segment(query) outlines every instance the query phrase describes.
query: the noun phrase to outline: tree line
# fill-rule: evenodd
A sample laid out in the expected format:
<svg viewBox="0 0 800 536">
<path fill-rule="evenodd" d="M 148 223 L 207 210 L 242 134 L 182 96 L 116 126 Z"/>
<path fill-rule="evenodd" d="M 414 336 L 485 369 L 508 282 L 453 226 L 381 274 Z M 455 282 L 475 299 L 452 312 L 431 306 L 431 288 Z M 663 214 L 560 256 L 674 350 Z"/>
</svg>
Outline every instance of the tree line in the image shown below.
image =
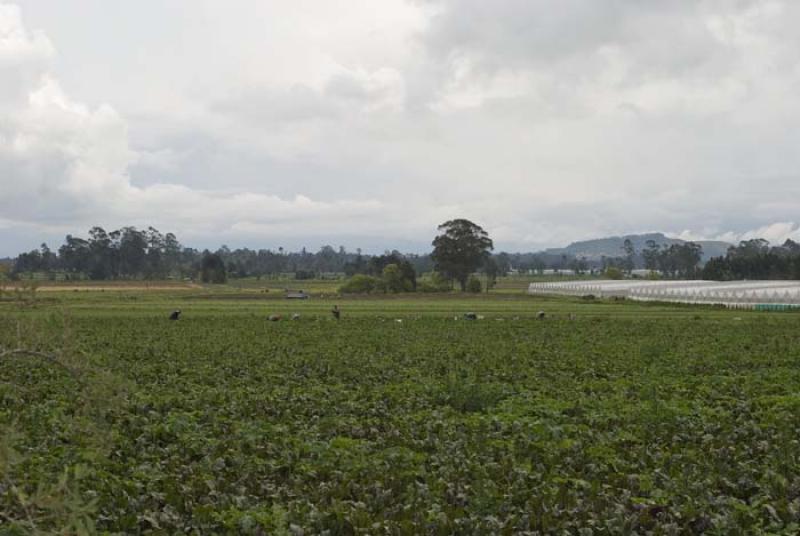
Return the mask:
<svg viewBox="0 0 800 536">
<path fill-rule="evenodd" d="M 703 268 L 702 278 L 712 280 L 771 279 L 800 279 L 800 244 L 792 240 L 786 240 L 781 246 L 771 246 L 767 240 L 761 239 L 753 239 L 740 242 L 738 246 L 729 247 L 726 256 L 710 259 Z"/>
<path fill-rule="evenodd" d="M 439 292 L 451 290 L 453 282 L 459 283 L 461 291 L 481 292 L 483 285 L 474 274 L 481 269 L 486 276 L 486 288 L 490 287 L 496 278 L 498 270 L 497 264 L 492 258 L 493 243 L 484 229 L 469 220 L 463 219 L 456 219 L 445 222 L 438 227 L 439 234 L 432 240 L 433 250 L 430 257 L 433 262 L 434 274 L 419 290 Z M 395 292 L 411 292 L 417 290 L 416 274 L 412 265 L 406 260 L 393 254 L 372 258 L 367 265 L 366 270 L 355 270 L 350 279 L 339 290 L 346 293 Z"/>
<path fill-rule="evenodd" d="M 800 279 L 800 244 L 789 239 L 782 246 L 772 246 L 764 239 L 748 240 L 730 248 L 725 256 L 711 259 L 702 267 L 702 246 L 692 242 L 664 245 L 649 240 L 643 250 L 637 252 L 629 240 L 625 241 L 620 255 L 596 261 L 543 254 L 501 252 L 493 255 L 493 243 L 484 229 L 468 220 L 458 219 L 442 223 L 432 243 L 432 253 L 419 255 L 388 251 L 381 255 L 370 255 L 325 245 L 314 253 L 304 249 L 290 253 L 280 246 L 277 250 L 221 247 L 215 251 L 201 250 L 183 246 L 173 233 L 163 233 L 152 227 L 142 230 L 129 226 L 109 232 L 98 226 L 91 228 L 86 238 L 67 235 L 63 244 L 54 252 L 44 243 L 37 249 L 22 253 L 11 262 L 10 277 L 17 278 L 36 273 L 67 279 L 199 279 L 205 282 L 224 282 L 230 277 L 274 277 L 290 274 L 298 280 L 344 274 L 354 280 L 349 283 L 356 292 L 385 291 L 442 291 L 456 284 L 463 290 L 480 290 L 481 283 L 473 276 L 477 273 L 483 274 L 487 286 L 514 269 L 522 272 L 569 268 L 578 273 L 588 271 L 630 273 L 637 267 L 643 267 L 668 278 L 725 280 L 738 279 Z M 418 274 L 434 272 L 436 276 L 419 283 Z"/>
<path fill-rule="evenodd" d="M 646 248 L 641 252 L 645 269 L 659 272 L 666 277 L 681 279 L 695 279 L 699 276 L 703 250 L 701 245 L 691 242 L 658 246 L 654 241 L 650 240 L 646 243 Z M 631 262 L 629 253 L 628 262 Z"/>
<path fill-rule="evenodd" d="M 343 247 L 322 246 L 316 253 L 303 248 L 296 252 L 285 251 L 282 247 L 271 249 L 230 248 L 224 245 L 215 251 L 197 249 L 183 246 L 173 233 L 163 233 L 152 227 L 142 230 L 129 226 L 110 232 L 97 226 L 90 229 L 87 237 L 67 235 L 63 244 L 54 252 L 44 243 L 39 248 L 20 254 L 12 262 L 11 277 L 15 278 L 34 273 L 49 274 L 52 278 L 105 280 L 116 279 L 160 279 L 169 278 L 217 280 L 233 277 L 273 277 L 289 273 L 300 279 L 309 279 L 336 273 L 372 273 L 382 270 L 385 265 L 400 260 L 407 273 L 410 267 L 416 273 L 432 270 L 434 264 L 428 255 L 402 254 L 396 251 L 374 256 L 362 254 L 360 250 L 349 252 Z"/>
<path fill-rule="evenodd" d="M 644 249 L 637 251 L 630 239 L 625 239 L 619 255 L 613 256 L 602 256 L 598 263 L 581 258 L 562 256 L 561 262 L 557 264 L 558 268 L 572 270 L 579 274 L 588 272 L 612 275 L 619 278 L 626 274 L 631 275 L 636 268 L 643 268 L 664 278 L 677 279 L 696 279 L 701 275 L 702 245 L 692 242 L 665 244 L 659 244 L 653 240 L 648 240 Z"/>
<path fill-rule="evenodd" d="M 395 250 L 376 255 L 365 254 L 359 249 L 348 251 L 342 246 L 335 248 L 327 244 L 314 253 L 304 248 L 299 251 L 288 251 L 281 247 L 273 249 L 230 248 L 224 245 L 215 250 L 202 250 L 184 246 L 172 232 L 163 233 L 153 227 L 142 230 L 130 225 L 110 232 L 96 225 L 84 236 L 67 235 L 63 244 L 54 250 L 44 243 L 38 248 L 20 254 L 15 258 L 4 261 L 1 266 L 11 278 L 22 278 L 37 274 L 50 278 L 106 280 L 119 279 L 159 279 L 172 278 L 214 280 L 251 277 L 274 277 L 291 274 L 298 279 L 309 279 L 330 274 L 361 275 L 380 278 L 386 265 L 397 264 L 404 280 L 416 289 L 416 275 L 435 271 L 436 262 L 431 254 L 404 254 Z M 525 253 L 501 253 L 493 256 L 490 252 L 486 254 L 488 269 L 492 276 L 508 274 L 513 268 L 521 271 L 538 270 L 557 266 L 548 256 Z M 466 282 L 462 273 L 453 273 L 453 277 L 461 284 Z M 443 258 L 443 269 L 448 271 L 447 261 Z M 436 285 L 442 287 L 440 280 Z"/>
<path fill-rule="evenodd" d="M 601 263 L 540 253 L 492 253 L 493 244 L 486 231 L 469 220 L 457 219 L 443 223 L 432 243 L 433 252 L 420 255 L 388 251 L 381 255 L 370 255 L 325 245 L 314 253 L 305 249 L 292 253 L 281 247 L 274 249 L 230 248 L 224 245 L 213 252 L 183 246 L 173 233 L 163 233 L 153 227 L 142 230 L 129 226 L 109 232 L 99 226 L 91 227 L 87 237 L 67 235 L 63 244 L 55 252 L 44 243 L 39 248 L 20 254 L 11 264 L 10 277 L 17 278 L 34 273 L 45 274 L 52 278 L 105 280 L 116 279 L 199 279 L 206 282 L 223 282 L 229 278 L 274 277 L 289 273 L 301 280 L 335 274 L 360 277 L 354 285 L 358 288 L 380 289 L 386 274 L 390 286 L 417 289 L 417 275 L 436 271 L 442 277 L 426 280 L 424 290 L 439 291 L 454 282 L 464 291 L 469 285 L 474 290 L 478 284 L 469 277 L 477 271 L 482 272 L 488 285 L 513 270 L 525 273 L 554 269 L 571 269 L 579 273 L 590 270 L 604 271 L 615 266 L 628 273 L 644 257 L 646 266 L 672 276 L 691 277 L 696 271 L 700 251 L 691 244 L 660 249 L 654 243 L 648 251 L 636 253 L 626 245 L 626 256 L 603 258 Z M 396 268 L 400 279 L 393 275 Z M 389 274 L 383 271 L 390 265 Z"/>
<path fill-rule="evenodd" d="M 129 226 L 109 232 L 98 226 L 91 228 L 86 238 L 68 235 L 57 251 L 53 251 L 45 244 L 34 250 L 20 254 L 13 262 L 12 277 L 17 278 L 36 273 L 45 273 L 54 278 L 59 274 L 65 279 L 161 279 L 166 278 L 199 279 L 204 282 L 223 283 L 230 277 L 267 277 L 290 273 L 298 280 L 343 273 L 353 278 L 356 289 L 380 288 L 394 292 L 417 290 L 417 274 L 436 270 L 439 277 L 425 283 L 441 291 L 455 281 L 464 290 L 476 288 L 470 276 L 481 268 L 487 275 L 487 281 L 493 281 L 504 268 L 491 257 L 493 245 L 485 230 L 469 221 L 461 219 L 446 222 L 439 227 L 440 235 L 433 240 L 433 252 L 428 255 L 403 254 L 393 251 L 378 255 L 364 255 L 361 251 L 349 252 L 343 247 L 324 246 L 313 254 L 304 248 L 298 252 L 287 252 L 281 247 L 276 250 L 239 248 L 232 250 L 225 245 L 213 252 L 184 247 L 173 233 L 163 233 L 153 227 L 142 230 Z"/>
</svg>

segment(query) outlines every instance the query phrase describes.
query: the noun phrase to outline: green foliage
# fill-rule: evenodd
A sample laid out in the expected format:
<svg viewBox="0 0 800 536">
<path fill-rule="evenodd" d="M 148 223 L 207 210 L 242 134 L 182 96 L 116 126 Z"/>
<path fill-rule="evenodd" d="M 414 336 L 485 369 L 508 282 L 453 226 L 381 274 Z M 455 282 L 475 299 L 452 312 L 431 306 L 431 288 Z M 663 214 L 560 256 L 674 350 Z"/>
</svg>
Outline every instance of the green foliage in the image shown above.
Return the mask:
<svg viewBox="0 0 800 536">
<path fill-rule="evenodd" d="M 38 292 L 39 285 L 38 281 L 32 280 L 23 280 L 12 288 L 6 287 L 6 283 L 0 280 L 0 301 L 7 300 L 13 301 L 21 305 L 31 306 L 36 304 L 38 300 Z"/>
<path fill-rule="evenodd" d="M 624 275 L 621 269 L 611 266 L 605 269 L 604 275 L 608 278 L 614 280 L 618 280 L 623 279 Z"/>
<path fill-rule="evenodd" d="M 742 240 L 738 246 L 730 247 L 726 255 L 710 259 L 703 268 L 701 276 L 705 279 L 718 280 L 759 279 L 800 279 L 800 245 L 789 238 L 780 246 L 770 247 L 769 242 L 763 239 Z"/>
<path fill-rule="evenodd" d="M 297 280 L 311 280 L 315 278 L 315 272 L 308 270 L 296 270 L 293 277 Z"/>
<path fill-rule="evenodd" d="M 439 404 L 445 404 L 458 411 L 467 413 L 474 412 L 483 412 L 489 410 L 504 398 L 506 389 L 502 384 L 482 381 L 466 374 L 451 373 L 447 376 L 435 398 Z"/>
<path fill-rule="evenodd" d="M 447 279 L 437 272 L 433 272 L 430 277 L 422 281 L 418 288 L 419 292 L 432 293 L 439 293 L 450 292 L 452 289 L 451 281 Z"/>
<path fill-rule="evenodd" d="M 472 293 L 480 293 L 482 290 L 482 284 L 479 278 L 475 276 L 471 276 L 467 282 L 465 291 Z"/>
<path fill-rule="evenodd" d="M 225 265 L 222 259 L 219 255 L 206 252 L 203 257 L 201 263 L 201 280 L 203 283 L 222 284 L 227 281 L 227 274 Z"/>
<path fill-rule="evenodd" d="M 416 290 L 417 285 L 416 276 L 416 270 L 409 260 L 396 251 L 391 253 L 370 258 L 367 268 L 367 274 L 384 279 L 387 288 L 391 287 L 399 290 L 388 290 L 391 292 L 412 291 Z M 391 282 L 386 279 L 385 269 L 391 265 L 396 266 L 391 271 L 395 281 Z"/>
<path fill-rule="evenodd" d="M 660 271 L 668 277 L 689 279 L 697 277 L 699 271 L 699 266 L 702 256 L 702 245 L 692 242 L 676 243 L 660 246 L 653 240 L 648 240 L 646 249 L 641 252 L 644 260 L 646 269 Z"/>
<path fill-rule="evenodd" d="M 432 244 L 434 248 L 431 256 L 435 263 L 437 271 L 459 282 L 462 291 L 466 291 L 468 277 L 487 261 L 493 248 L 493 243 L 484 229 L 470 221 L 465 219 L 456 219 L 445 222 L 437 228 L 442 233 L 435 238 Z"/>
<path fill-rule="evenodd" d="M 390 264 L 385 266 L 382 272 L 382 280 L 387 292 L 393 293 L 408 292 L 413 290 L 412 282 L 404 277 L 400 267 L 396 264 Z"/>
<path fill-rule="evenodd" d="M 374 291 L 378 286 L 379 280 L 374 277 L 362 274 L 356 274 L 350 278 L 339 288 L 339 292 L 346 294 L 368 294 Z"/>
<path fill-rule="evenodd" d="M 225 300 L 221 290 L 214 297 L 129 293 L 122 298 L 70 292 L 30 309 L 11 302 L 0 303 L 0 351 L 21 347 L 58 356 L 58 362 L 29 356 L 0 357 L 0 534 L 590 534 L 727 534 L 797 534 L 800 382 L 796 361 L 800 337 L 794 313 L 769 314 L 554 300 L 539 303 L 526 296 L 419 296 L 342 300 L 346 322 L 329 319 L 330 300 L 286 304 L 304 313 L 298 322 L 266 322 L 263 300 Z M 168 322 L 162 312 L 177 301 L 185 306 L 181 322 Z M 479 309 L 486 319 L 466 322 L 459 313 Z M 545 322 L 533 318 L 538 309 L 548 310 Z"/>
<path fill-rule="evenodd" d="M 339 292 L 346 294 L 368 294 L 374 292 L 392 293 L 409 292 L 414 291 L 415 281 L 410 279 L 397 264 L 387 264 L 382 270 L 380 277 L 375 277 L 362 274 L 357 274 L 348 279 L 339 289 Z"/>
</svg>

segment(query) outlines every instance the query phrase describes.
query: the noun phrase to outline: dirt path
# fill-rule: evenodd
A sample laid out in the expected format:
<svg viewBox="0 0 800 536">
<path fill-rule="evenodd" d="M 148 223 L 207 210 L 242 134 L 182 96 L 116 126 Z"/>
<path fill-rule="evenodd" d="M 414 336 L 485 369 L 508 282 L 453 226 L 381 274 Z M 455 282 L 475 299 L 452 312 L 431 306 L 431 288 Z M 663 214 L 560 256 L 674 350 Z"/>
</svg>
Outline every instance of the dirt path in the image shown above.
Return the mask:
<svg viewBox="0 0 800 536">
<path fill-rule="evenodd" d="M 195 284 L 189 284 L 187 285 L 113 285 L 109 286 L 79 285 L 69 286 L 63 285 L 41 285 L 36 288 L 36 292 L 56 292 L 101 291 L 151 291 L 182 290 L 190 290 L 202 288 L 202 286 Z M 18 288 L 24 290 L 22 287 L 14 286 L 7 286 L 5 290 L 13 290 Z"/>
</svg>

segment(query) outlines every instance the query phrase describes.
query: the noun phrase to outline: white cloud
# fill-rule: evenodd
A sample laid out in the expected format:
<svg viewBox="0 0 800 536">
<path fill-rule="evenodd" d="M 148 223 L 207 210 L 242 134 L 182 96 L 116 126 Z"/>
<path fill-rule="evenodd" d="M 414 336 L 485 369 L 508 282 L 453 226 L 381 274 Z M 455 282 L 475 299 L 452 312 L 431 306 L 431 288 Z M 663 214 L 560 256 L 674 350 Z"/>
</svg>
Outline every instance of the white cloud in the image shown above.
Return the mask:
<svg viewBox="0 0 800 536">
<path fill-rule="evenodd" d="M 701 234 L 691 231 L 684 231 L 678 234 L 677 237 L 686 240 L 720 240 L 734 244 L 738 244 L 739 242 L 754 239 L 764 239 L 768 241 L 773 245 L 780 245 L 789 240 L 800 241 L 800 224 L 793 222 L 778 222 L 741 232 L 734 232 L 730 231 L 719 234 Z"/>
<path fill-rule="evenodd" d="M 373 1 L 173 2 L 100 3 L 92 1 L 20 0 L 29 27 L 44 27 L 48 33 L 26 29 L 17 6 L 0 2 L 0 206 L 7 238 L 15 229 L 80 232 L 90 225 L 153 225 L 208 246 L 239 236 L 272 246 L 287 237 L 311 244 L 347 237 L 352 248 L 362 239 L 388 247 L 411 240 L 425 250 L 438 223 L 455 215 L 483 223 L 503 249 L 533 249 L 601 235 L 659 230 L 692 236 L 737 238 L 756 231 L 780 238 L 797 232 L 777 222 L 795 222 L 800 192 L 800 102 L 795 98 L 800 84 L 800 40 L 794 28 L 800 6 L 787 0 L 707 0 L 687 2 L 496 0 L 387 0 L 378 10 Z"/>
<path fill-rule="evenodd" d="M 140 160 L 150 165 L 175 165 L 172 151 L 139 152 L 130 147 L 127 121 L 108 104 L 93 109 L 71 99 L 45 68 L 35 77 L 20 76 L 26 69 L 16 69 L 4 80 L 16 85 L 26 98 L 18 108 L 1 111 L 0 124 L 12 125 L 0 140 L 0 167 L 4 191 L 0 198 L 4 228 L 49 223 L 49 231 L 92 225 L 98 221 L 112 221 L 116 226 L 136 221 L 177 227 L 194 236 L 242 232 L 252 235 L 280 232 L 290 236 L 307 236 L 322 227 L 342 231 L 380 220 L 385 207 L 376 200 L 336 200 L 321 202 L 300 194 L 288 199 L 265 193 L 200 190 L 181 184 L 159 183 L 139 188 L 131 183 L 128 169 Z M 17 8 L 0 4 L 0 58 L 18 67 L 52 56 L 52 50 L 42 34 L 28 32 L 23 25 Z M 387 84 L 394 82 L 391 73 L 379 72 L 376 77 L 364 76 L 365 93 L 383 95 Z M 298 109 L 278 118 L 291 120 L 302 119 L 304 113 Z M 309 115 L 318 115 L 313 105 Z M 288 113 L 284 101 L 282 112 Z"/>
</svg>

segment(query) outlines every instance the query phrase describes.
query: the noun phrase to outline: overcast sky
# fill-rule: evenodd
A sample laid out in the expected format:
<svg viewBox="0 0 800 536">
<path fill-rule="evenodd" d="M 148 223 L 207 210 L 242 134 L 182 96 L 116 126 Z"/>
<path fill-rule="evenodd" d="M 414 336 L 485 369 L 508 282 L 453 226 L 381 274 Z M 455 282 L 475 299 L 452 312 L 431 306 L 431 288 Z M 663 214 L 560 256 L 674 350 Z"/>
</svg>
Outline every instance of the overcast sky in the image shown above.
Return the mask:
<svg viewBox="0 0 800 536">
<path fill-rule="evenodd" d="M 686 238 L 738 239 L 761 235 L 775 242 L 800 237 L 800 9 L 799 1 L 713 0 L 341 0 L 139 0 L 132 2 L 101 0 L 0 0 L 0 257 L 47 242 L 56 247 L 67 233 L 84 235 L 90 226 L 152 225 L 192 246 L 317 247 L 326 244 L 377 251 L 387 248 L 426 252 L 440 222 L 464 216 L 486 227 L 499 249 L 525 251 L 601 236 L 658 230 Z"/>
</svg>

